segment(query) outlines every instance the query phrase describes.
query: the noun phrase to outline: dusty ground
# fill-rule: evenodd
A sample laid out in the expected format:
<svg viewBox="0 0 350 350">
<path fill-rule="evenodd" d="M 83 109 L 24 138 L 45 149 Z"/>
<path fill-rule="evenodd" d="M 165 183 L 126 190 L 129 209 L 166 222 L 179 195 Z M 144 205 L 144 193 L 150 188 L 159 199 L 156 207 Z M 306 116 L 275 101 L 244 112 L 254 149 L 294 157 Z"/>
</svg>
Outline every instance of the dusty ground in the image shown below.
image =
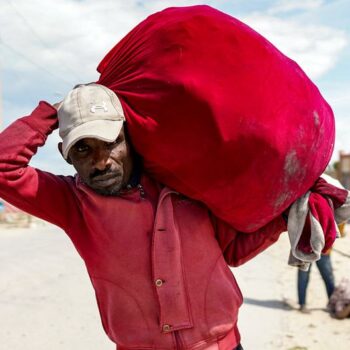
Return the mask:
<svg viewBox="0 0 350 350">
<path fill-rule="evenodd" d="M 93 291 L 83 264 L 70 242 L 58 228 L 47 225 L 29 229 L 0 229 L 0 349 L 9 350 L 103 350 L 116 349 L 104 334 L 99 318 Z M 313 310 L 309 315 L 301 314 L 292 308 L 296 305 L 296 269 L 286 265 L 288 253 L 288 240 L 286 234 L 280 241 L 259 257 L 234 271 L 245 297 L 245 302 L 240 315 L 240 329 L 245 350 L 279 350 L 300 349 L 316 350 L 331 349 L 344 350 L 350 348 L 350 319 L 339 321 L 331 318 L 324 310 L 326 303 L 326 293 L 317 269 L 313 268 L 308 294 L 309 307 Z M 333 251 L 333 261 L 336 279 L 350 275 L 350 258 Z M 337 241 L 335 246 L 338 250 L 350 255 L 350 233 L 346 238 Z"/>
<path fill-rule="evenodd" d="M 311 314 L 303 314 L 298 311 L 296 286 L 297 278 L 297 269 L 286 264 L 288 255 L 289 243 L 287 234 L 284 234 L 277 243 L 262 254 L 241 267 L 234 269 L 234 273 L 245 297 L 245 302 L 241 310 L 239 326 L 242 334 L 242 343 L 247 350 L 293 350 L 341 350 L 350 349 L 350 319 L 342 320 L 337 320 L 330 317 L 325 308 L 328 302 L 325 287 L 315 264 L 312 268 L 307 294 L 307 300 L 308 306 L 311 310 Z M 332 254 L 332 261 L 335 277 L 337 283 L 343 277 L 350 277 L 350 233 L 348 227 L 348 234 L 343 238 L 336 241 Z"/>
</svg>

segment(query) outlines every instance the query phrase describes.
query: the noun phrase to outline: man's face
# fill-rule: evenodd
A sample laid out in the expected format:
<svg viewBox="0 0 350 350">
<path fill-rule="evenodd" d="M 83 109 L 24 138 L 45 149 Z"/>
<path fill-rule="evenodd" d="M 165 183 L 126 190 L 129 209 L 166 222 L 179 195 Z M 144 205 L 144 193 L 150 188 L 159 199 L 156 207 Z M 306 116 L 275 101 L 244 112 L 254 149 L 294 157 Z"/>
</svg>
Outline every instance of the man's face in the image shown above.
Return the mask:
<svg viewBox="0 0 350 350">
<path fill-rule="evenodd" d="M 83 181 L 87 185 L 99 194 L 106 195 L 116 195 L 128 182 L 130 178 L 133 164 L 130 146 L 125 137 L 125 132 L 123 127 L 117 139 L 113 142 L 109 143 L 93 138 L 85 138 L 75 143 L 71 148 L 68 154 L 69 160 L 72 164 Z"/>
</svg>

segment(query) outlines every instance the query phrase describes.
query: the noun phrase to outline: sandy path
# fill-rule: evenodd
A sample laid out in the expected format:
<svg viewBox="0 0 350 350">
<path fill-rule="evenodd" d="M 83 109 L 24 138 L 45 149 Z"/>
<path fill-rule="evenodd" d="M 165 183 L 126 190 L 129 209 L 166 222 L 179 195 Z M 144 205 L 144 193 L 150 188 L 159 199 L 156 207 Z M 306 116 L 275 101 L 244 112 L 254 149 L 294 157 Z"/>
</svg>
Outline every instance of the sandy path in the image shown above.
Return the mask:
<svg viewBox="0 0 350 350">
<path fill-rule="evenodd" d="M 0 350 L 18 350 L 22 349 L 39 350 L 115 350 L 115 346 L 109 340 L 104 333 L 99 318 L 93 290 L 91 286 L 82 261 L 65 235 L 57 228 L 49 225 L 35 229 L 9 230 L 0 232 Z"/>
<path fill-rule="evenodd" d="M 104 334 L 99 318 L 93 291 L 83 264 L 80 258 L 65 235 L 56 227 L 47 225 L 32 229 L 18 229 L 0 230 L 0 350 L 21 350 L 25 348 L 29 350 L 111 350 L 115 347 Z M 288 252 L 288 242 L 286 234 L 280 241 L 259 257 L 234 271 L 245 297 L 245 303 L 241 310 L 239 325 L 245 350 L 288 350 L 300 345 L 300 349 L 316 350 L 331 349 L 344 350 L 350 348 L 350 319 L 343 321 L 331 319 L 323 309 L 326 304 L 326 294 L 317 269 L 313 268 L 308 294 L 309 305 L 313 311 L 309 316 L 290 309 L 283 300 L 287 300 L 293 307 L 296 299 L 296 269 L 285 265 Z M 334 251 L 333 260 L 336 277 L 339 281 L 341 276 L 349 275 L 350 267 L 350 259 Z M 350 236 L 336 242 L 336 248 L 350 254 Z"/>
<path fill-rule="evenodd" d="M 286 262 L 288 254 L 289 244 L 287 235 L 283 235 L 277 243 L 262 254 L 241 267 L 234 269 L 234 273 L 245 297 L 245 302 L 241 310 L 239 324 L 242 335 L 242 343 L 245 350 L 287 350 L 291 349 L 300 350 L 345 350 L 350 349 L 350 319 L 338 320 L 331 318 L 325 310 L 327 299 L 325 288 L 317 267 L 313 265 L 307 293 L 307 300 L 308 306 L 311 310 L 311 314 L 303 314 L 297 311 L 296 268 L 288 266 Z M 345 276 L 350 277 L 350 258 L 339 254 L 336 249 L 350 255 L 350 238 L 349 233 L 345 238 L 339 239 L 335 242 L 332 260 L 336 282 Z"/>
</svg>

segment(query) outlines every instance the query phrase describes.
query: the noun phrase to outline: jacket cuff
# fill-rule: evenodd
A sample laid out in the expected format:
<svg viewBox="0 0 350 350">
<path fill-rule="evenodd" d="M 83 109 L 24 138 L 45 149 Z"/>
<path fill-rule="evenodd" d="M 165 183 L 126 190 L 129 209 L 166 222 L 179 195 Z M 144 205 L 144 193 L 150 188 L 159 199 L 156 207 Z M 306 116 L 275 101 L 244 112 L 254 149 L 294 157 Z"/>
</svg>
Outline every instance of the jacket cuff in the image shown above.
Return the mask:
<svg viewBox="0 0 350 350">
<path fill-rule="evenodd" d="M 48 103 L 44 101 L 40 101 L 38 105 L 29 116 L 24 117 L 19 120 L 24 122 L 37 132 L 41 133 L 45 137 L 49 135 L 52 131 L 58 128 L 57 110 L 53 106 Z"/>
</svg>

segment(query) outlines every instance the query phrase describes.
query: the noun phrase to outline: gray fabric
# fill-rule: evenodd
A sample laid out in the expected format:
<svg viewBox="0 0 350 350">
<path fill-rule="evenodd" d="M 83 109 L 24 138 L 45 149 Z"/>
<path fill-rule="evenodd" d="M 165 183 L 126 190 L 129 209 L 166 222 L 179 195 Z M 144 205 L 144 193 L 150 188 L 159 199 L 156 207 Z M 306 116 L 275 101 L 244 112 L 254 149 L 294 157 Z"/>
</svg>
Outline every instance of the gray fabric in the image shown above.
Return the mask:
<svg viewBox="0 0 350 350">
<path fill-rule="evenodd" d="M 288 260 L 288 265 L 299 267 L 302 271 L 307 271 L 311 263 L 320 259 L 321 253 L 325 244 L 325 235 L 319 221 L 313 216 L 309 210 L 308 204 L 310 192 L 308 192 L 293 203 L 290 209 L 288 217 L 288 233 L 291 246 L 291 249 Z M 308 214 L 310 218 L 311 228 L 311 233 L 310 244 L 312 252 L 308 254 L 301 251 L 297 248 L 305 223 Z M 344 204 L 340 207 L 336 209 L 334 214 L 335 218 L 335 225 L 337 232 L 337 237 L 340 236 L 337 225 L 350 219 L 350 193 L 348 190 L 348 195 Z"/>
<path fill-rule="evenodd" d="M 349 220 L 350 216 L 350 193 L 348 190 L 348 195 L 346 200 L 344 204 L 340 207 L 335 210 L 335 220 L 337 224 L 339 224 Z"/>
<path fill-rule="evenodd" d="M 308 203 L 310 192 L 307 193 L 294 202 L 290 209 L 288 217 L 288 233 L 291 246 L 291 250 L 288 261 L 288 265 L 299 267 L 302 271 L 307 271 L 311 263 L 320 259 L 321 253 L 325 243 L 324 233 L 320 224 L 316 218 L 309 212 Z M 306 220 L 308 214 L 310 218 L 311 228 L 311 233 L 310 244 L 312 251 L 311 253 L 305 253 L 297 248 Z"/>
</svg>

